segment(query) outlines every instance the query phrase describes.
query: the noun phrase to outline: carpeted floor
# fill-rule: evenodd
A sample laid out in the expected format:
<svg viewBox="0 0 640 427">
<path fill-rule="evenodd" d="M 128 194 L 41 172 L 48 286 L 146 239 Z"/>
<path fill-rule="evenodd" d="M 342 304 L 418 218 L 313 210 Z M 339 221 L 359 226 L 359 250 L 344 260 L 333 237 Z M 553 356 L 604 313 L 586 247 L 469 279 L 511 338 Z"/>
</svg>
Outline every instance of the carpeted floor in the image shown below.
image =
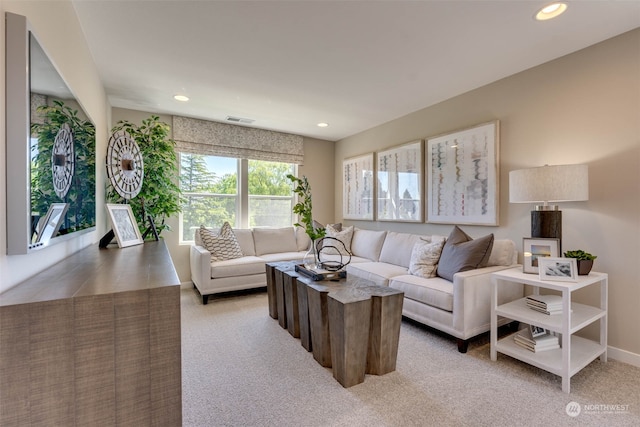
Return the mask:
<svg viewBox="0 0 640 427">
<path fill-rule="evenodd" d="M 213 298 L 204 306 L 196 290 L 182 288 L 183 426 L 533 426 L 640 426 L 640 369 L 611 359 L 606 364 L 596 360 L 572 378 L 570 395 L 561 392 L 561 378 L 503 355 L 495 363 L 490 360 L 488 334 L 470 342 L 468 354 L 459 354 L 454 339 L 408 321 L 402 323 L 396 371 L 383 376 L 366 375 L 365 383 L 346 389 L 333 379 L 331 369 L 321 367 L 301 345 L 268 314 L 267 297 L 265 291 Z M 581 412 L 567 415 L 567 404 Z"/>
</svg>

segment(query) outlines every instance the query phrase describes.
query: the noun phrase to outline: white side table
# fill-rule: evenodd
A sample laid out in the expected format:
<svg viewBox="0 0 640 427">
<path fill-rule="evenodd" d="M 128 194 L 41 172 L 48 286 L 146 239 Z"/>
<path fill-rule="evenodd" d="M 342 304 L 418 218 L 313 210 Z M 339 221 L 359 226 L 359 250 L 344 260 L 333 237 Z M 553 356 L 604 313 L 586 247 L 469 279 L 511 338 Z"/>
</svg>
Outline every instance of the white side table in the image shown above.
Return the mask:
<svg viewBox="0 0 640 427">
<path fill-rule="evenodd" d="M 605 363 L 607 359 L 607 307 L 608 277 L 606 273 L 592 272 L 587 276 L 579 276 L 576 282 L 541 281 L 537 275 L 523 273 L 520 269 L 516 268 L 492 273 L 491 326 L 491 360 L 496 361 L 498 352 L 505 354 L 562 377 L 562 391 L 570 393 L 570 378 L 598 357 Z M 538 326 L 562 334 L 562 341 L 560 349 L 537 352 L 530 351 L 516 344 L 512 334 L 498 341 L 497 336 L 498 316 Z M 499 286 L 509 286 L 509 283 L 520 283 L 534 286 L 534 294 L 538 294 L 540 287 L 562 292 L 562 314 L 548 315 L 538 312 L 527 307 L 525 298 L 497 306 Z M 571 302 L 571 293 L 583 287 L 600 284 L 600 306 L 597 307 Z M 599 342 L 573 335 L 578 331 L 596 321 L 600 323 L 600 337 Z"/>
</svg>

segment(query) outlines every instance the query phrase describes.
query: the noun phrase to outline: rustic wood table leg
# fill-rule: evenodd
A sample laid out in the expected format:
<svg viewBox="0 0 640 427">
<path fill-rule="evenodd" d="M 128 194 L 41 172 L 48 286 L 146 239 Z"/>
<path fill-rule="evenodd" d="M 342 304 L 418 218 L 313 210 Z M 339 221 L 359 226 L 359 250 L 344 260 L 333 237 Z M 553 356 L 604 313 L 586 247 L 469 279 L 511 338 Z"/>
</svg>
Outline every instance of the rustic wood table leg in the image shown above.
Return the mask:
<svg viewBox="0 0 640 427">
<path fill-rule="evenodd" d="M 369 340 L 367 360 L 367 374 L 382 375 L 394 371 L 396 367 L 399 339 L 402 316 L 402 310 L 404 294 L 391 288 L 382 288 L 371 291 L 372 300 L 371 323 L 369 333 Z"/>
<path fill-rule="evenodd" d="M 309 311 L 309 317 L 312 347 L 313 357 L 322 367 L 331 367 L 331 349 L 329 329 L 329 323 L 327 299 L 330 288 L 318 285 L 308 284 L 307 291 L 307 295 Z"/>
<path fill-rule="evenodd" d="M 345 388 L 364 382 L 367 362 L 368 343 L 372 304 L 370 295 L 355 288 L 348 288 L 329 294 L 328 299 L 329 321 L 333 377 Z"/>
<path fill-rule="evenodd" d="M 296 280 L 297 291 L 300 332 L 301 345 L 308 351 L 312 351 L 312 345 L 310 325 L 309 314 L 309 309 L 307 293 L 307 285 L 303 282 L 299 280 Z"/>
<path fill-rule="evenodd" d="M 283 283 L 285 299 L 285 306 L 287 322 L 287 328 L 289 332 L 293 337 L 298 338 L 300 337 L 300 329 L 299 312 L 297 290 L 297 280 L 298 274 L 292 270 L 283 271 Z"/>
<path fill-rule="evenodd" d="M 269 313 L 270 317 L 276 319 L 278 318 L 277 301 L 275 282 L 275 265 L 271 263 L 267 263 L 265 266 L 266 270 L 267 290 Z"/>
<path fill-rule="evenodd" d="M 276 268 L 274 274 L 276 294 L 277 307 L 278 319 L 279 324 L 283 329 L 287 329 L 287 322 L 285 304 L 285 296 L 283 274 L 280 269 Z"/>
</svg>

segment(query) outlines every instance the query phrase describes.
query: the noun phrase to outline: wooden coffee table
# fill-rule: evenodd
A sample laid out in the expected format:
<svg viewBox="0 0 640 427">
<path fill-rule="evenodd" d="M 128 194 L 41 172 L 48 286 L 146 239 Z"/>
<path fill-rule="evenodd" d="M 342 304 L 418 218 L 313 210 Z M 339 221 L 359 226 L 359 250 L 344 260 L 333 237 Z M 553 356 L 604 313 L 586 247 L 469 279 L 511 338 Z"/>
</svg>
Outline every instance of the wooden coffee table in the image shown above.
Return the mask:
<svg viewBox="0 0 640 427">
<path fill-rule="evenodd" d="M 270 315 L 278 320 L 282 327 L 288 329 L 292 336 L 300 337 L 303 347 L 312 352 L 315 360 L 322 366 L 332 368 L 334 378 L 346 388 L 363 382 L 366 374 L 382 375 L 395 370 L 402 314 L 403 292 L 384 286 L 378 286 L 364 279 L 349 279 L 337 281 L 315 281 L 294 271 L 295 262 L 267 263 L 268 292 Z M 295 323 L 295 327 L 288 327 L 291 322 Z M 272 313 L 277 310 L 276 318 Z"/>
</svg>

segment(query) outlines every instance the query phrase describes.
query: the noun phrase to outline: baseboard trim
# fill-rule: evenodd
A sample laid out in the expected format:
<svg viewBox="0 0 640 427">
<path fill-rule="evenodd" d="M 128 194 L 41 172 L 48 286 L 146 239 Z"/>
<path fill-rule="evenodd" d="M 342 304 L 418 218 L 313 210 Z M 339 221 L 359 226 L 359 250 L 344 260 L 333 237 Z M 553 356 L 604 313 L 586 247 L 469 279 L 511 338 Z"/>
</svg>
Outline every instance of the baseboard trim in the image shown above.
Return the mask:
<svg viewBox="0 0 640 427">
<path fill-rule="evenodd" d="M 191 281 L 187 281 L 185 282 L 181 282 L 180 287 L 183 288 L 189 289 L 193 287 L 193 282 Z"/>
<path fill-rule="evenodd" d="M 625 363 L 638 367 L 640 367 L 640 354 L 633 353 L 628 351 L 617 348 L 608 345 L 607 354 L 608 358 L 609 358 Z"/>
</svg>

